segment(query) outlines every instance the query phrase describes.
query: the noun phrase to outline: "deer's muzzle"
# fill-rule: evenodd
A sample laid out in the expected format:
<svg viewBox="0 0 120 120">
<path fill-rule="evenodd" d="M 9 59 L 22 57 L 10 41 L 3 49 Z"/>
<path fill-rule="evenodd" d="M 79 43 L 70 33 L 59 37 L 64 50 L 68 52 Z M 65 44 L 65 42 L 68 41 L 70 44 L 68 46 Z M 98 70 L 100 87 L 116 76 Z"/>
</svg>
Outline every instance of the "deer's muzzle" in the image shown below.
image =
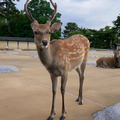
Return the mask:
<svg viewBox="0 0 120 120">
<path fill-rule="evenodd" d="M 42 42 L 44 46 L 47 46 L 48 45 L 48 41 L 47 40 L 43 40 Z"/>
</svg>

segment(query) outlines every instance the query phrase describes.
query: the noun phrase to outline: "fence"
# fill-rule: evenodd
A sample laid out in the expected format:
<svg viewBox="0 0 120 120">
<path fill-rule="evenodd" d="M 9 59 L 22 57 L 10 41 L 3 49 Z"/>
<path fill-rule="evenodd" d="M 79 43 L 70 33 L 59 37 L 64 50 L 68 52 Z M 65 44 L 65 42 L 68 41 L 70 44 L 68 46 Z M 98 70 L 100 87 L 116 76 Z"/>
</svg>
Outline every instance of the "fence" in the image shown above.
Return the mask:
<svg viewBox="0 0 120 120">
<path fill-rule="evenodd" d="M 0 49 L 4 49 L 5 47 L 5 45 L 7 45 L 9 49 L 35 49 L 36 48 L 34 43 L 34 39 L 32 38 L 26 38 L 12 37 L 0 37 Z"/>
</svg>

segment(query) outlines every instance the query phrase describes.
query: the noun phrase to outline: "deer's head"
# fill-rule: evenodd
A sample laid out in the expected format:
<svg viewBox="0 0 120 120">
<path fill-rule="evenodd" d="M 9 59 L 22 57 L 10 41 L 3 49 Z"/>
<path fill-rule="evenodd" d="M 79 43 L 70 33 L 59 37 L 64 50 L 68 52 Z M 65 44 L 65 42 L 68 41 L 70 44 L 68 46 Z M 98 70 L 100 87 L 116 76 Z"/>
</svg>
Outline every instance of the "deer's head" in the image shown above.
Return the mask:
<svg viewBox="0 0 120 120">
<path fill-rule="evenodd" d="M 57 10 L 57 6 L 56 2 L 55 4 L 51 1 L 53 0 L 50 0 L 51 3 L 54 8 L 54 12 L 52 16 L 52 18 L 51 18 L 44 24 L 39 24 L 37 20 L 34 18 L 33 17 L 31 13 L 29 12 L 28 12 L 27 8 L 29 1 L 30 0 L 27 0 L 25 6 L 24 6 L 26 14 L 32 23 L 31 22 L 31 27 L 33 31 L 34 35 L 34 40 L 37 46 L 39 46 L 41 48 L 47 48 L 49 45 L 51 33 L 54 33 L 58 31 L 62 24 L 63 23 L 54 23 L 52 26 L 51 23 L 56 15 Z"/>
</svg>

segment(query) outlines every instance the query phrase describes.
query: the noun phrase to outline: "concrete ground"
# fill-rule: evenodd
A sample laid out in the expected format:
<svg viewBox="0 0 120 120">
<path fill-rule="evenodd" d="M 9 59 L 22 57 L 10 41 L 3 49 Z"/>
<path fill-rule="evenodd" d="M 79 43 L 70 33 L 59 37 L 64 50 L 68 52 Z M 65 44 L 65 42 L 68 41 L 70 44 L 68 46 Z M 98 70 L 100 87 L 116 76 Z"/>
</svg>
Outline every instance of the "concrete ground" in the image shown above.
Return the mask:
<svg viewBox="0 0 120 120">
<path fill-rule="evenodd" d="M 52 92 L 51 91 L 51 82 L 49 74 L 39 60 L 39 58 L 33 56 L 37 56 L 37 52 L 31 51 L 14 51 L 20 54 L 7 54 L 7 52 L 15 52 L 13 51 L 2 51 L 0 54 L 0 65 L 10 65 L 15 66 L 21 70 L 19 72 L 9 73 L 0 73 L 0 120 L 46 120 L 50 113 L 51 105 Z M 66 89 L 66 105 L 67 115 L 66 120 L 93 120 L 92 115 L 98 111 L 102 110 L 108 106 L 110 106 L 120 102 L 120 69 L 108 69 L 98 68 L 93 65 L 87 65 L 85 73 L 84 87 L 83 92 L 84 102 L 82 106 L 78 105 L 75 101 L 77 97 L 78 93 L 79 80 L 76 71 L 69 72 L 69 76 Z M 54 120 L 59 120 L 61 113 L 61 103 L 60 84 L 60 80 L 59 80 L 57 96 L 56 101 L 56 115 Z M 113 56 L 109 51 L 92 51 L 88 56 L 96 56 L 87 60 L 90 61 L 94 61 L 98 59 L 98 56 Z"/>
</svg>

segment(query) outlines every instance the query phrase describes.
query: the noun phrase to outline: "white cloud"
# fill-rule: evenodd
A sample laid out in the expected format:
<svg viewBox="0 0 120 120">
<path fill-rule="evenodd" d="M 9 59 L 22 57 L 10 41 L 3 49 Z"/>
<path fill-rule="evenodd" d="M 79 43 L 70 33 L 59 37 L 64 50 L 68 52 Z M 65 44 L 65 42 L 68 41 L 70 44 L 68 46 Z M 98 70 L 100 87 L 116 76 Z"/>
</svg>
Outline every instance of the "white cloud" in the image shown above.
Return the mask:
<svg viewBox="0 0 120 120">
<path fill-rule="evenodd" d="M 112 25 L 112 21 L 116 19 L 120 12 L 120 0 L 53 0 L 53 2 L 56 2 L 58 6 L 58 12 L 62 14 L 61 19 L 62 23 L 63 21 L 63 26 L 64 26 L 69 22 L 76 22 L 81 28 L 81 26 L 87 28 L 98 29 L 107 25 Z M 25 0 L 20 0 L 20 3 L 18 5 L 19 8 L 23 9 L 24 7 Z M 46 0 L 48 1 L 50 0 Z"/>
</svg>

